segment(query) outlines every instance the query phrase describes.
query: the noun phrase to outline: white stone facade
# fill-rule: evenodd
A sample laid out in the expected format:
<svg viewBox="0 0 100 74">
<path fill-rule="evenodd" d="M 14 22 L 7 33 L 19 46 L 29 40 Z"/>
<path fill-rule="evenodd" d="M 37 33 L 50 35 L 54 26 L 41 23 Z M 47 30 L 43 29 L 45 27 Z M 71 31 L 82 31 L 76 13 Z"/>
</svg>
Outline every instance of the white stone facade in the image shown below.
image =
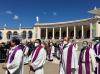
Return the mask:
<svg viewBox="0 0 100 74">
<path fill-rule="evenodd" d="M 59 40 L 64 38 L 65 37 L 70 37 L 72 39 L 76 39 L 80 40 L 80 39 L 82 40 L 87 39 L 91 40 L 95 37 L 100 37 L 100 18 L 96 17 L 93 17 L 85 19 L 70 21 L 61 22 L 51 23 L 40 23 L 39 21 L 33 25 L 35 26 L 31 28 L 21 28 L 21 27 L 17 29 L 9 29 L 4 27 L 3 29 L 0 29 L 0 42 L 4 42 L 9 41 L 11 36 L 16 35 L 20 36 L 23 42 L 24 41 L 32 41 L 36 39 L 49 40 Z"/>
</svg>

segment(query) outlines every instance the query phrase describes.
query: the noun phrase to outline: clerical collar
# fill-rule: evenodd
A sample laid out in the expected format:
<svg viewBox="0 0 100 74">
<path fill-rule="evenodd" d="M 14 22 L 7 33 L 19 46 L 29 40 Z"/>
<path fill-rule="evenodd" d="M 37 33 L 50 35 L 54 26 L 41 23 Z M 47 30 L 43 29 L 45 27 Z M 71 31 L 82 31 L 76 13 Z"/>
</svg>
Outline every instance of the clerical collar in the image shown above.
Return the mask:
<svg viewBox="0 0 100 74">
<path fill-rule="evenodd" d="M 69 46 L 70 45 L 71 45 L 70 41 L 69 43 L 64 45 L 63 49 Z"/>
<path fill-rule="evenodd" d="M 81 51 L 85 50 L 88 46 L 84 46 Z"/>
<path fill-rule="evenodd" d="M 72 45 L 71 44 L 69 41 L 67 45 L 66 43 L 66 46 Z"/>
<path fill-rule="evenodd" d="M 13 50 L 19 45 L 15 45 L 15 46 L 10 49 Z"/>
</svg>

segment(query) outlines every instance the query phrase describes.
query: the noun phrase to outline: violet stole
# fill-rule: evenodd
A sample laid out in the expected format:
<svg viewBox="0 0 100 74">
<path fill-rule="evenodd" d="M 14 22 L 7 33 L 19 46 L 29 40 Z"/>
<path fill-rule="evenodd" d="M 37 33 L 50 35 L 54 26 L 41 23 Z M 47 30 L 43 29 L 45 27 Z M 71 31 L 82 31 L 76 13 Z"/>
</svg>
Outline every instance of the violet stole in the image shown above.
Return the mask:
<svg viewBox="0 0 100 74">
<path fill-rule="evenodd" d="M 71 74 L 71 68 L 72 56 L 73 45 L 71 44 L 68 49 L 67 59 L 66 62 L 67 60 L 66 67 L 66 74 Z"/>
<path fill-rule="evenodd" d="M 91 48 L 87 47 L 86 49 L 85 56 L 85 64 L 86 70 L 86 74 L 90 74 L 90 68 L 89 55 L 89 49 Z M 82 74 L 82 53 L 81 51 L 79 58 L 79 69 L 78 74 Z"/>
<path fill-rule="evenodd" d="M 13 52 L 11 56 L 12 57 L 9 57 L 10 61 L 9 63 L 11 63 L 14 59 L 15 53 L 16 55 L 17 50 L 19 50 L 19 46 L 17 46 Z M 9 53 L 8 57 L 9 55 L 10 55 Z"/>
<path fill-rule="evenodd" d="M 80 52 L 79 59 L 79 63 L 78 61 L 79 67 L 79 69 L 78 74 L 82 74 L 82 52 Z"/>
<path fill-rule="evenodd" d="M 36 52 L 32 60 L 33 63 L 37 58 L 40 51 L 42 47 L 40 44 L 37 49 L 36 47 Z M 34 51 L 32 55 L 33 57 L 33 55 L 35 51 Z"/>
</svg>

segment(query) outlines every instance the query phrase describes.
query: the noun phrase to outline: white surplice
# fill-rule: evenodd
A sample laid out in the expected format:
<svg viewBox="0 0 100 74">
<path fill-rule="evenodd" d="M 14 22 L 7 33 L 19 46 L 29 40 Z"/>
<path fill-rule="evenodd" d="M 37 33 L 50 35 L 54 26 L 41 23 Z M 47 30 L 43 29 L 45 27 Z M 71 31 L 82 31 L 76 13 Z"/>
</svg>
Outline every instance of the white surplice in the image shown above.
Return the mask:
<svg viewBox="0 0 100 74">
<path fill-rule="evenodd" d="M 96 66 L 95 54 L 94 50 L 90 48 L 89 52 L 89 56 L 90 68 L 90 74 L 94 74 L 94 73 Z M 84 61 L 85 63 L 85 56 L 86 52 L 85 54 L 86 50 L 84 50 L 84 53 L 82 61 L 83 62 L 82 65 L 82 73 L 85 74 L 86 74 L 86 67 Z"/>
<path fill-rule="evenodd" d="M 24 54 L 24 64 L 27 64 L 28 62 L 28 57 L 29 47 L 27 46 L 25 46 L 25 47 L 24 51 L 25 49 Z"/>
<path fill-rule="evenodd" d="M 100 44 L 99 42 L 99 45 L 98 43 L 96 47 L 97 49 L 97 53 L 96 58 L 97 56 L 100 60 L 100 56 L 98 50 L 100 50 L 99 48 Z M 97 62 L 97 74 L 99 74 L 99 72 L 98 72 L 100 69 L 99 68 L 99 64 Z"/>
<path fill-rule="evenodd" d="M 60 74 L 66 74 L 66 68 L 67 62 L 68 58 L 67 60 L 68 49 L 71 44 L 72 43 L 68 43 L 68 45 L 66 45 L 66 46 L 63 50 L 61 61 L 60 66 Z M 78 65 L 78 60 L 76 50 L 76 49 L 73 45 L 72 52 L 72 63 L 71 61 L 72 74 L 75 74 L 76 69 L 77 71 Z"/>
<path fill-rule="evenodd" d="M 10 73 L 11 74 L 23 74 L 23 51 L 21 49 L 17 50 L 17 52 L 15 54 L 13 61 L 10 63 L 9 64 L 10 58 L 8 60 L 7 64 L 7 68 Z M 10 53 L 9 57 L 11 57 L 12 53 L 13 55 L 14 50 L 17 46 L 14 47 L 13 46 L 9 52 Z M 7 74 L 7 70 L 6 73 Z"/>
<path fill-rule="evenodd" d="M 35 74 L 44 74 L 43 66 L 44 66 L 46 59 L 46 52 L 44 48 L 42 48 L 39 53 L 36 59 L 31 65 L 35 71 Z M 29 60 L 33 59 L 34 56 L 36 52 L 36 51 L 35 49 L 33 56 L 31 55 L 29 59 Z M 39 68 L 39 69 L 38 70 L 38 68 Z"/>
</svg>

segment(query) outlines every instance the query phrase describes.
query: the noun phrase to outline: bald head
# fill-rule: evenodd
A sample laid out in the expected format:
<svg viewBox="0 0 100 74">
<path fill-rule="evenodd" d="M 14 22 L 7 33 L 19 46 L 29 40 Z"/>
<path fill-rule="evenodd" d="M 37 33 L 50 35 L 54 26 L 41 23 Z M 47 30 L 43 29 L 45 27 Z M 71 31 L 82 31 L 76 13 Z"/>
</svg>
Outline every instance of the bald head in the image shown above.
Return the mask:
<svg viewBox="0 0 100 74">
<path fill-rule="evenodd" d="M 67 37 L 65 37 L 63 41 L 63 42 L 65 45 L 69 43 L 69 38 Z"/>
<path fill-rule="evenodd" d="M 67 37 L 64 37 L 64 41 L 70 42 L 68 41 L 71 40 Z"/>
</svg>

